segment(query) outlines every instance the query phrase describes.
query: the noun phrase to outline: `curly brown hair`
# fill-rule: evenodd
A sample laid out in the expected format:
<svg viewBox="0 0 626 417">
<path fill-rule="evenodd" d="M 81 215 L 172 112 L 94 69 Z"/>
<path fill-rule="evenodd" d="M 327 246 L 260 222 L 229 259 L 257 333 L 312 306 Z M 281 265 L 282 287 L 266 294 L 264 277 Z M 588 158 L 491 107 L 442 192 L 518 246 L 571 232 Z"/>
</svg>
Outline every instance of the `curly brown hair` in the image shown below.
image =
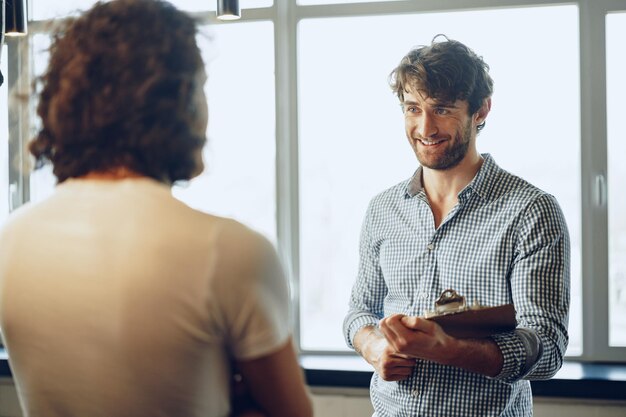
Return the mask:
<svg viewBox="0 0 626 417">
<path fill-rule="evenodd" d="M 448 39 L 445 35 L 436 35 L 430 46 L 421 46 L 411 50 L 391 73 L 389 77 L 389 82 L 392 89 L 397 95 L 401 102 L 404 100 L 404 93 L 410 89 L 423 92 L 428 97 L 444 103 L 449 103 L 459 100 L 466 100 L 468 104 L 469 115 L 474 114 L 493 93 L 493 81 L 488 72 L 490 67 L 469 48 L 460 42 Z M 484 122 L 476 128 L 480 131 L 484 126 Z M 437 37 L 443 37 L 446 41 L 437 41 Z"/>
<path fill-rule="evenodd" d="M 198 117 L 193 101 L 199 72 L 204 66 L 196 41 L 197 27 L 196 21 L 167 2 L 158 0 L 116 0 L 108 2 L 99 2 L 79 18 L 71 19 L 53 35 L 48 68 L 38 81 L 42 87 L 37 112 L 42 121 L 42 128 L 28 145 L 36 160 L 36 169 L 50 161 L 59 183 L 73 177 L 79 177 L 91 172 L 102 172 L 123 167 L 152 178 L 170 183 L 190 179 L 197 167 L 195 156 L 205 143 L 206 137 L 193 133 L 192 126 Z"/>
</svg>

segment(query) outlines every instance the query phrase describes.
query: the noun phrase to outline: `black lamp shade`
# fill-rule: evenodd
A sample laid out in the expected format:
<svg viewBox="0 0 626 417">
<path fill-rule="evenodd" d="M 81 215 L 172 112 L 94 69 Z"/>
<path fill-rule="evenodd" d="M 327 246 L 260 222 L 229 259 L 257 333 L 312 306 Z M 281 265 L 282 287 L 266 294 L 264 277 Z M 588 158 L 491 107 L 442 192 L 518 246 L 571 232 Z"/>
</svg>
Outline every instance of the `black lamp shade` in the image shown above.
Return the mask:
<svg viewBox="0 0 626 417">
<path fill-rule="evenodd" d="M 27 23 L 26 0 L 5 0 L 5 32 L 6 36 L 19 36 L 27 34 Z"/>
<path fill-rule="evenodd" d="M 217 18 L 221 20 L 232 20 L 239 19 L 241 15 L 239 4 L 239 0 L 217 0 Z"/>
</svg>

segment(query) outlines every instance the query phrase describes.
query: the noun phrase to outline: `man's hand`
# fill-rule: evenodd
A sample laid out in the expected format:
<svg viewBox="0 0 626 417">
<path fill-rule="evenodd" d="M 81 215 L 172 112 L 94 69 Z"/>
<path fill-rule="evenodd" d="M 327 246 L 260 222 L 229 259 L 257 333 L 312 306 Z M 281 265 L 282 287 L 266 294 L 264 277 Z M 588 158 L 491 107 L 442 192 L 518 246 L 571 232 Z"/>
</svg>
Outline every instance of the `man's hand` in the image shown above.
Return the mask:
<svg viewBox="0 0 626 417">
<path fill-rule="evenodd" d="M 381 378 L 387 381 L 396 381 L 403 380 L 409 377 L 413 371 L 415 364 L 415 360 L 408 356 L 396 352 L 383 335 L 379 331 L 372 327 L 366 327 L 358 331 L 354 339 L 354 344 L 357 350 L 363 357 L 366 361 L 372 365 Z"/>
<path fill-rule="evenodd" d="M 491 338 L 473 339 L 458 339 L 449 335 L 435 322 L 418 317 L 397 314 L 385 318 L 379 323 L 380 331 L 384 336 L 389 345 L 390 349 L 398 355 L 426 360 L 457 367 L 470 371 L 493 377 L 500 373 L 503 365 L 503 357 L 499 348 Z"/>
<path fill-rule="evenodd" d="M 450 336 L 436 323 L 419 317 L 407 316 L 400 314 L 395 314 L 381 320 L 380 325 L 380 331 L 385 337 L 393 351 L 406 356 L 442 363 L 446 363 L 452 349 L 454 349 L 456 339 Z"/>
</svg>

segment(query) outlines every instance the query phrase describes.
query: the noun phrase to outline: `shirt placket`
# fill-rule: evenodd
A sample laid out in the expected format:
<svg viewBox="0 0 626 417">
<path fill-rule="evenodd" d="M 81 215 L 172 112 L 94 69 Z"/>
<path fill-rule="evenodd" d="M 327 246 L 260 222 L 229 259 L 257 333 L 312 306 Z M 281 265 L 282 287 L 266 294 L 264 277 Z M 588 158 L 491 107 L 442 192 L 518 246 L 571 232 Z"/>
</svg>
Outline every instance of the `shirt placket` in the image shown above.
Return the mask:
<svg viewBox="0 0 626 417">
<path fill-rule="evenodd" d="M 420 213 L 419 217 L 421 221 L 419 245 L 420 256 L 424 258 L 418 290 L 416 296 L 415 303 L 417 307 L 418 314 L 423 315 L 425 310 L 429 310 L 433 307 L 429 303 L 430 296 L 429 293 L 435 279 L 437 271 L 435 252 L 435 244 L 437 233 L 434 227 L 434 218 L 429 204 L 425 195 L 420 195 Z"/>
</svg>

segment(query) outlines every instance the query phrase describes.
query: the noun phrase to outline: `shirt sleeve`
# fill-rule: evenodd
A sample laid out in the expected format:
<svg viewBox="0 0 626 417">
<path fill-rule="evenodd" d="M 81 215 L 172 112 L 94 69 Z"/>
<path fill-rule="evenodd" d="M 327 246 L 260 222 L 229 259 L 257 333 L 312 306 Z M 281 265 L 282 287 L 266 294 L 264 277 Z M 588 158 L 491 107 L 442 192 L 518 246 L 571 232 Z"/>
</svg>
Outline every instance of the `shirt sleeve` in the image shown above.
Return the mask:
<svg viewBox="0 0 626 417">
<path fill-rule="evenodd" d="M 232 258 L 225 264 L 229 266 L 228 270 L 223 270 L 221 280 L 223 284 L 219 299 L 226 322 L 227 343 L 234 358 L 241 360 L 250 360 L 270 354 L 285 344 L 290 334 L 289 289 L 282 266 L 272 245 L 263 237 L 251 233 L 247 236 L 239 236 L 236 250 L 232 248 L 222 256 Z"/>
<path fill-rule="evenodd" d="M 387 289 L 379 262 L 379 242 L 374 238 L 372 233 L 375 220 L 375 205 L 373 201 L 369 206 L 362 226 L 359 249 L 359 265 L 357 279 L 352 289 L 349 304 L 349 309 L 343 324 L 343 332 L 348 347 L 354 349 L 353 340 L 357 332 L 362 328 L 368 326 L 378 326 L 378 322 L 383 316 L 383 309 L 384 299 L 387 293 Z"/>
<path fill-rule="evenodd" d="M 526 210 L 520 224 L 510 280 L 512 295 L 517 315 L 518 327 L 515 331 L 493 336 L 504 357 L 503 369 L 496 379 L 506 382 L 514 382 L 520 379 L 538 380 L 551 378 L 560 369 L 568 343 L 567 327 L 570 297 L 570 246 L 568 230 L 561 210 L 554 197 L 544 194 L 532 202 Z"/>
</svg>

